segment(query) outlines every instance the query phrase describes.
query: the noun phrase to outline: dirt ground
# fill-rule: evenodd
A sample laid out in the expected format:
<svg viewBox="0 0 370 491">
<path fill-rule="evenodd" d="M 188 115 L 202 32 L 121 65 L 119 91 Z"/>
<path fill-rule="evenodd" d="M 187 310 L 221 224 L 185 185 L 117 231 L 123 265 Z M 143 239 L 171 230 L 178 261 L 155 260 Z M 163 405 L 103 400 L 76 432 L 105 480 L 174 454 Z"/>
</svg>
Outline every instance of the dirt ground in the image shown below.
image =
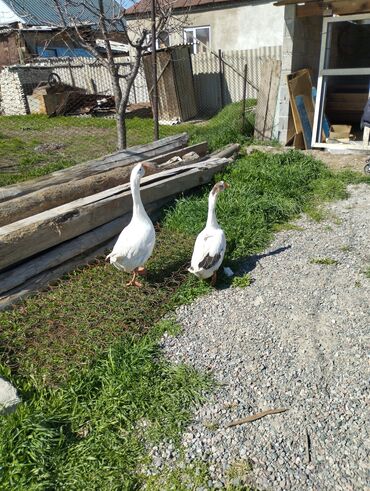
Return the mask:
<svg viewBox="0 0 370 491">
<path fill-rule="evenodd" d="M 317 150 L 303 150 L 303 152 L 323 161 L 328 167 L 334 170 L 340 170 L 349 169 L 360 172 L 363 172 L 366 160 L 370 158 L 370 149 L 368 153 L 356 154 L 336 154 L 325 151 Z M 265 146 L 263 145 L 253 145 L 246 148 L 246 153 L 249 154 L 255 151 L 261 151 L 265 152 L 278 153 L 290 150 L 292 147 Z"/>
<path fill-rule="evenodd" d="M 333 154 L 325 151 L 315 150 L 306 150 L 304 152 L 313 156 L 318 159 L 322 160 L 327 166 L 335 170 L 340 170 L 349 169 L 357 171 L 362 172 L 365 165 L 366 161 L 370 156 L 370 150 L 368 154 Z"/>
</svg>

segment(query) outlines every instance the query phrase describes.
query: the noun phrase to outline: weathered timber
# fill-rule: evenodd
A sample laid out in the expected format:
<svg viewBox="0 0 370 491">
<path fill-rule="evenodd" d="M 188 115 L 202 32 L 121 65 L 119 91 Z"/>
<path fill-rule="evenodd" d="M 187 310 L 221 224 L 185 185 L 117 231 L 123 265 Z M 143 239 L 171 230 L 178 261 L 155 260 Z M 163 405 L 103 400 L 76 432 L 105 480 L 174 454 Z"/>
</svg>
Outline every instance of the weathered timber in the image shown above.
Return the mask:
<svg viewBox="0 0 370 491">
<path fill-rule="evenodd" d="M 116 152 L 103 158 L 75 165 L 75 166 L 60 170 L 33 180 L 0 188 L 0 202 L 6 201 L 38 190 L 47 187 L 60 184 L 71 181 L 75 179 L 81 179 L 92 175 L 101 173 L 115 168 L 145 160 L 164 154 L 183 147 L 188 143 L 188 135 L 184 133 L 178 135 L 167 137 L 144 145 L 140 145 Z"/>
<path fill-rule="evenodd" d="M 75 179 L 71 181 L 47 187 L 31 193 L 0 203 L 0 227 L 20 220 L 72 201 L 91 195 L 112 187 L 125 183 L 129 181 L 131 171 L 136 163 L 127 162 L 123 167 L 116 168 L 80 179 Z M 203 157 L 207 153 L 208 147 L 207 141 L 198 144 L 183 148 L 149 159 L 149 161 L 159 164 L 158 172 L 167 168 L 166 162 L 176 156 L 180 157 L 192 151 Z M 169 164 L 168 168 L 173 168 L 174 164 Z M 175 165 L 180 166 L 181 162 Z"/>
<path fill-rule="evenodd" d="M 235 156 L 239 153 L 240 149 L 240 144 L 235 143 L 237 144 L 231 144 L 227 145 L 221 149 L 217 150 L 210 154 L 211 155 L 207 158 L 212 157 L 216 157 L 220 158 L 225 157 L 230 157 Z M 204 160 L 205 158 L 201 159 Z"/>
<path fill-rule="evenodd" d="M 55 246 L 42 253 L 27 260 L 7 271 L 0 274 L 0 292 L 4 297 L 13 295 L 16 288 L 19 292 L 24 288 L 23 284 L 45 271 L 51 270 L 77 256 L 80 256 L 93 248 L 99 247 L 111 239 L 116 238 L 122 230 L 130 221 L 132 214 L 128 213 L 84 234 Z M 160 208 L 169 202 L 173 198 L 169 197 L 151 204 L 146 207 L 148 213 L 154 221 L 157 218 Z"/>
<path fill-rule="evenodd" d="M 132 206 L 129 184 L 124 184 L 49 210 L 5 226 L 0 229 L 0 270 L 31 256 L 65 241 L 89 231 L 130 211 Z M 144 204 L 148 204 L 209 182 L 214 174 L 222 169 L 232 159 L 215 158 L 201 163 L 187 165 L 143 178 L 142 183 L 141 194 Z"/>
<path fill-rule="evenodd" d="M 8 309 L 12 307 L 12 305 L 40 290 L 44 289 L 57 281 L 60 277 L 76 268 L 96 261 L 97 257 L 101 256 L 114 245 L 114 239 L 113 239 L 92 249 L 72 258 L 72 259 L 61 264 L 56 267 L 43 272 L 30 279 L 29 281 L 18 287 L 8 292 L 0 297 L 0 311 Z"/>
</svg>

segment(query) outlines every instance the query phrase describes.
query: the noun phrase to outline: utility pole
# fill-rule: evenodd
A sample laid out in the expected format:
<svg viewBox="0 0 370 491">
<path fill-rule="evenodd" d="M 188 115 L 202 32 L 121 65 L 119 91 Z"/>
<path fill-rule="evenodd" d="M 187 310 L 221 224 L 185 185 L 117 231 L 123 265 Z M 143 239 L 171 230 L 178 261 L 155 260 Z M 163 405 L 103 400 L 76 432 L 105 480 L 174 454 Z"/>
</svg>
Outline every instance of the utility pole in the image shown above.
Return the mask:
<svg viewBox="0 0 370 491">
<path fill-rule="evenodd" d="M 153 83 L 152 100 L 153 115 L 154 125 L 154 140 L 159 140 L 159 133 L 158 110 L 158 97 L 157 74 L 157 68 L 156 45 L 156 19 L 155 0 L 151 0 L 151 28 L 152 50 L 152 79 Z"/>
</svg>

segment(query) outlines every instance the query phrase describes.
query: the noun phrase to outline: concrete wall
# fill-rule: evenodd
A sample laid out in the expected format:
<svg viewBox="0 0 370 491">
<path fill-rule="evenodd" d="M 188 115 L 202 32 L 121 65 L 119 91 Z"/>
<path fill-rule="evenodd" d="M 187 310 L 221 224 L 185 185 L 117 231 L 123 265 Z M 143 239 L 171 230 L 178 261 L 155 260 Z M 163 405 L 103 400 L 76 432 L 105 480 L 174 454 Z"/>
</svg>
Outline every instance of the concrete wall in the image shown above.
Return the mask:
<svg viewBox="0 0 370 491">
<path fill-rule="evenodd" d="M 279 95 L 278 111 L 279 125 L 278 135 L 276 135 L 281 143 L 285 144 L 289 133 L 290 133 L 288 126 L 290 109 L 289 104 L 289 95 L 286 77 L 289 74 L 303 68 L 309 68 L 312 73 L 312 81 L 315 86 L 317 83 L 321 44 L 322 16 L 295 18 L 295 6 L 287 6 L 285 9 L 285 22 L 283 43 L 282 66 L 282 71 Z"/>
</svg>

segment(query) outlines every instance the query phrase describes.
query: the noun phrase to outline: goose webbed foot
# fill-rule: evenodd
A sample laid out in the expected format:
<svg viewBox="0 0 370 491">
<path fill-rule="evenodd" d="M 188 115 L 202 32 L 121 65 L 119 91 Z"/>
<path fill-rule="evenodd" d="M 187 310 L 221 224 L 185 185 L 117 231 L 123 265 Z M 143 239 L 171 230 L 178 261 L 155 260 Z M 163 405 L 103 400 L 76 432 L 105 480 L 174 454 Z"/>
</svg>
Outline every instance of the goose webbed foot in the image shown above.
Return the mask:
<svg viewBox="0 0 370 491">
<path fill-rule="evenodd" d="M 126 287 L 131 286 L 142 287 L 142 283 L 141 283 L 138 281 L 136 279 L 138 273 L 137 268 L 133 271 L 133 275 L 131 279 L 127 284 L 126 282 Z"/>
</svg>

